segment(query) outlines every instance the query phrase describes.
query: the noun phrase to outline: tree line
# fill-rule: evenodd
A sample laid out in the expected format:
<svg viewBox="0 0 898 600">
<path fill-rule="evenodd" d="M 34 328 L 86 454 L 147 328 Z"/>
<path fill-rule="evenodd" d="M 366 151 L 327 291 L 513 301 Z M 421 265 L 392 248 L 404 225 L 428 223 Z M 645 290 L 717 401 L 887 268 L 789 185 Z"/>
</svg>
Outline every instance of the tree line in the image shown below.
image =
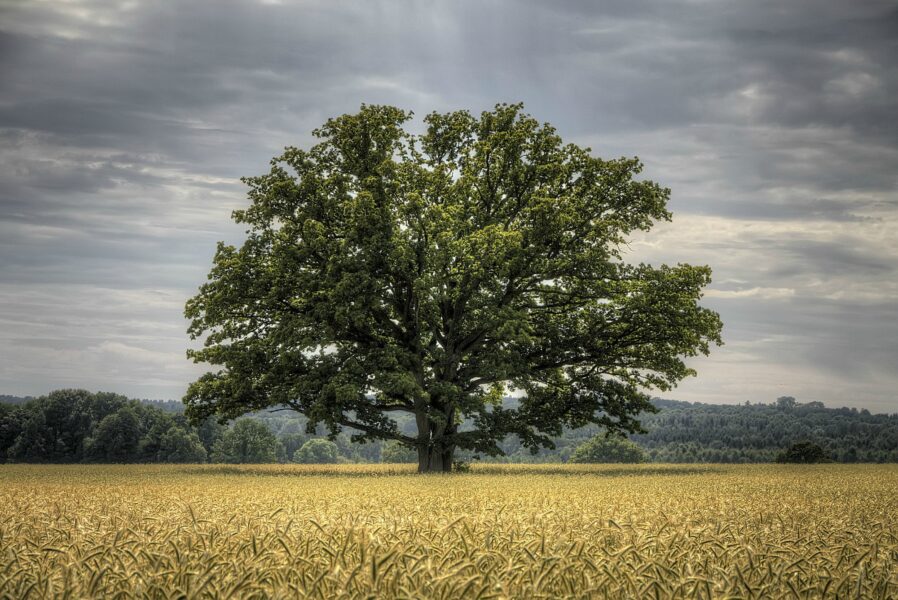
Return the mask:
<svg viewBox="0 0 898 600">
<path fill-rule="evenodd" d="M 320 431 L 307 432 L 308 422 L 295 419 L 278 418 L 274 413 L 261 413 L 227 423 L 209 417 L 197 425 L 188 421 L 181 402 L 136 400 L 112 393 L 65 389 L 35 399 L 0 395 L 0 462 L 52 463 L 264 463 L 296 461 L 305 463 L 378 462 L 382 458 L 405 463 L 404 449 L 382 448 L 381 444 L 353 445 L 345 433 L 330 439 L 323 438 Z"/>
<path fill-rule="evenodd" d="M 9 462 L 205 462 L 224 428 L 215 421 L 208 421 L 197 427 L 190 425 L 183 414 L 175 413 L 112 393 L 93 393 L 83 390 L 57 390 L 47 395 L 14 403 L 0 403 L 0 457 Z"/>
<path fill-rule="evenodd" d="M 739 463 L 774 462 L 781 453 L 797 443 L 808 442 L 820 446 L 824 454 L 823 458 L 837 462 L 898 462 L 898 414 L 871 414 L 867 409 L 847 408 L 828 408 L 819 402 L 798 403 L 793 397 L 784 396 L 771 403 L 722 405 L 654 399 L 653 404 L 660 410 L 656 413 L 643 413 L 639 417 L 645 432 L 629 436 L 646 452 L 648 461 L 676 463 Z M 556 448 L 532 456 L 511 437 L 504 442 L 505 460 L 516 462 L 545 461 L 551 462 L 568 460 L 579 445 L 602 431 L 592 426 L 574 430 L 566 430 L 554 440 Z"/>
<path fill-rule="evenodd" d="M 393 441 L 351 442 L 352 429 L 328 438 L 325 427 L 309 427 L 309 421 L 294 412 L 261 412 L 224 424 L 211 417 L 194 426 L 186 419 L 181 402 L 140 401 L 109 393 L 93 393 L 83 390 L 59 390 L 38 398 L 0 397 L 0 462 L 197 463 L 208 462 L 231 463 L 297 462 L 304 463 L 375 462 L 417 462 L 416 451 Z M 638 415 L 646 432 L 629 436 L 634 445 L 597 441 L 605 432 L 596 426 L 568 429 L 553 438 L 554 447 L 533 454 L 513 435 L 499 442 L 505 455 L 487 460 L 511 462 L 590 462 L 594 460 L 636 462 L 773 462 L 794 444 L 815 444 L 823 451 L 819 459 L 841 462 L 898 462 L 898 414 L 886 415 L 853 408 L 830 409 L 817 402 L 799 403 L 790 397 L 782 397 L 772 404 L 718 405 L 654 399 L 658 412 Z M 413 431 L 415 425 L 410 419 L 396 419 L 397 429 Z M 460 453 L 458 459 L 468 461 L 479 458 L 473 452 Z M 512 407 L 517 400 L 507 397 L 503 403 Z"/>
</svg>

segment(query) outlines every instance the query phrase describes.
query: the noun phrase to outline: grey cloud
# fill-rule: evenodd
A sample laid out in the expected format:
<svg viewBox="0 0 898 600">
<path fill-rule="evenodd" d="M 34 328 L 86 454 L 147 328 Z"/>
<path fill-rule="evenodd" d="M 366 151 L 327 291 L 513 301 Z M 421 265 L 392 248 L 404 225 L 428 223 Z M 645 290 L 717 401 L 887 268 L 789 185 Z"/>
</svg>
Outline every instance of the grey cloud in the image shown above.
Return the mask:
<svg viewBox="0 0 898 600">
<path fill-rule="evenodd" d="M 898 309 L 892 302 L 867 303 L 835 301 L 804 296 L 760 303 L 752 299 L 718 301 L 708 300 L 708 305 L 725 313 L 738 314 L 727 326 L 729 340 L 735 344 L 768 338 L 772 340 L 764 348 L 764 360 L 792 366 L 808 364 L 822 375 L 838 374 L 848 380 L 884 376 L 898 385 L 898 374 L 894 374 L 894 357 L 898 355 L 898 339 L 881 335 L 882 324 L 896 321 Z M 830 402 L 835 402 L 835 398 L 826 398 Z"/>
<path fill-rule="evenodd" d="M 876 206 L 876 201 L 872 200 L 863 201 L 828 198 L 810 197 L 808 198 L 790 198 L 785 201 L 761 199 L 753 203 L 739 202 L 728 202 L 725 206 L 718 203 L 709 212 L 742 219 L 801 220 L 817 220 L 863 222 L 877 219 L 859 213 Z"/>
<path fill-rule="evenodd" d="M 786 266 L 778 267 L 772 270 L 771 276 L 785 278 L 803 275 L 819 275 L 825 277 L 839 277 L 862 274 L 876 276 L 898 275 L 898 266 L 891 258 L 853 247 L 846 241 L 839 243 L 835 241 L 823 242 L 815 240 L 768 240 L 769 244 L 776 248 L 775 256 L 784 256 L 787 262 Z"/>
<path fill-rule="evenodd" d="M 143 395 L 176 397 L 195 371 L 184 365 L 183 302 L 203 280 L 217 239 L 238 242 L 241 229 L 228 222 L 229 212 L 246 201 L 237 177 L 261 173 L 286 144 L 311 144 L 310 131 L 330 116 L 356 110 L 361 102 L 394 104 L 424 114 L 432 110 L 488 109 L 497 101 L 524 101 L 532 115 L 556 125 L 564 138 L 591 146 L 602 156 L 640 155 L 648 176 L 673 189 L 674 228 L 650 234 L 640 252 L 655 262 L 712 263 L 718 295 L 707 300 L 722 311 L 732 343 L 696 367 L 711 374 L 683 388 L 684 399 L 748 399 L 725 374 L 739 361 L 740 375 L 764 394 L 760 379 L 784 377 L 776 365 L 805 369 L 819 380 L 802 384 L 809 393 L 824 393 L 863 375 L 870 382 L 857 403 L 896 387 L 887 365 L 898 356 L 894 315 L 887 300 L 897 279 L 898 250 L 889 236 L 898 222 L 898 63 L 898 9 L 893 2 L 628 2 L 366 2 L 318 1 L 276 4 L 249 2 L 103 3 L 83 0 L 69 3 L 21 3 L 0 9 L 0 283 L 7 286 L 0 308 L 0 346 L 27 347 L 27 352 L 0 356 L 0 393 L 39 393 L 75 382 Z M 114 290 L 115 306 L 97 305 L 91 289 Z M 45 374 L 49 356 L 78 366 Z M 86 362 L 70 353 L 81 344 L 94 354 Z M 168 294 L 163 308 L 152 301 L 153 288 Z M 117 356 L 114 376 L 97 366 Z M 59 299 L 75 298 L 75 314 Z M 852 303 L 850 292 L 863 296 L 865 304 Z M 840 371 L 838 356 L 852 353 Z M 841 380 L 826 379 L 819 365 Z"/>
</svg>

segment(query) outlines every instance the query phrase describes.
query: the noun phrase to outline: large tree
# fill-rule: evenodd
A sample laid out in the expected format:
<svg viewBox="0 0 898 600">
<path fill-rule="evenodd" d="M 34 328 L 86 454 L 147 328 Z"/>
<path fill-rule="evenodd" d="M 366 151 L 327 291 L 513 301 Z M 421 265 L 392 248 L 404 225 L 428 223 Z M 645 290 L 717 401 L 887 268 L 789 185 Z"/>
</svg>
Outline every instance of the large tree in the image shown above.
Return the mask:
<svg viewBox="0 0 898 600">
<path fill-rule="evenodd" d="M 190 416 L 198 420 L 213 414 L 231 418 L 248 411 L 283 405 L 307 415 L 310 428 L 322 422 L 334 433 L 346 426 L 356 431 L 356 440 L 391 439 L 417 450 L 420 471 L 449 471 L 456 448 L 497 455 L 497 440 L 515 433 L 527 447 L 548 446 L 562 428 L 596 423 L 614 431 L 639 431 L 638 412 L 652 410 L 646 390 L 668 390 L 693 372 L 682 358 L 708 352 L 710 343 L 720 343 L 719 315 L 698 305 L 702 289 L 711 280 L 709 267 L 629 265 L 621 257 L 629 234 L 671 217 L 666 208 L 669 190 L 637 177 L 643 167 L 637 158 L 605 160 L 590 155 L 590 149 L 563 143 L 555 129 L 524 114 L 520 105 L 501 105 L 477 118 L 466 111 L 427 115 L 423 134 L 410 134 L 403 129 L 412 114 L 389 106 L 362 106 L 360 113 L 333 118 L 314 133 L 321 141 L 308 150 L 288 148 L 263 176 L 246 178 L 251 206 L 232 215 L 248 232 L 241 248 L 219 243 L 209 280 L 186 306 L 192 338 L 204 338 L 204 348 L 189 351 L 190 358 L 219 367 L 191 385 L 185 398 Z M 417 435 L 405 435 L 390 416 L 408 412 L 417 422 Z M 510 392 L 520 396 L 515 406 L 502 403 Z"/>
</svg>

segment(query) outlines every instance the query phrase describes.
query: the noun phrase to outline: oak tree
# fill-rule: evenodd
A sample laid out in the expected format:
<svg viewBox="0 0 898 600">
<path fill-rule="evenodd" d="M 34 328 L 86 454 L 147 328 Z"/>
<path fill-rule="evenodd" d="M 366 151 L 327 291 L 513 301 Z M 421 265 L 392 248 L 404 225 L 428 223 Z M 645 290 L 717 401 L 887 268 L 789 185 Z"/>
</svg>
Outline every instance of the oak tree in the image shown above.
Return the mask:
<svg viewBox="0 0 898 600">
<path fill-rule="evenodd" d="M 648 390 L 668 390 L 693 372 L 683 358 L 708 353 L 710 343 L 721 343 L 719 315 L 698 304 L 711 275 L 708 266 L 627 264 L 622 253 L 629 235 L 668 218 L 668 190 L 638 176 L 643 166 L 637 158 L 602 160 L 588 149 L 564 143 L 554 128 L 525 114 L 521 105 L 500 105 L 476 117 L 466 111 L 427 115 L 422 134 L 404 129 L 412 114 L 390 106 L 362 106 L 359 112 L 334 118 L 313 133 L 320 141 L 309 149 L 287 148 L 263 176 L 245 178 L 252 204 L 232 216 L 248 230 L 242 247 L 219 244 L 208 280 L 186 306 L 190 335 L 204 344 L 188 356 L 217 368 L 190 385 L 184 401 L 196 421 L 214 414 L 227 418 L 269 407 L 287 407 L 307 415 L 310 429 L 323 423 L 333 434 L 350 427 L 356 440 L 390 439 L 417 451 L 419 471 L 449 471 L 457 448 L 493 455 L 501 452 L 496 442 L 513 433 L 534 451 L 566 428 L 594 423 L 613 431 L 639 431 L 638 413 L 652 410 Z M 417 425 L 417 434 L 404 433 L 391 416 L 408 413 Z"/>
</svg>

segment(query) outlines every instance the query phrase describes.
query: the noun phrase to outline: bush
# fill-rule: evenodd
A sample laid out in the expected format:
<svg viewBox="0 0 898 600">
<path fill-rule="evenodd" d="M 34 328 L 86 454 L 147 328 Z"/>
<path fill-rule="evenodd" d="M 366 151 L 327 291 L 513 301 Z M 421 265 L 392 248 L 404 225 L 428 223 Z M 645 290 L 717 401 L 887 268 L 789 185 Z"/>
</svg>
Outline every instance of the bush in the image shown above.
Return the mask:
<svg viewBox="0 0 898 600">
<path fill-rule="evenodd" d="M 815 443 L 807 441 L 792 444 L 789 448 L 779 453 L 776 458 L 776 463 L 798 463 L 805 464 L 825 462 L 830 462 L 829 458 L 826 454 L 822 447 Z"/>
<path fill-rule="evenodd" d="M 293 461 L 297 463 L 306 464 L 334 464 L 338 462 L 338 449 L 336 444 L 332 441 L 320 438 L 316 438 L 306 442 L 293 454 Z"/>
<path fill-rule="evenodd" d="M 632 441 L 616 435 L 608 436 L 600 434 L 588 440 L 577 447 L 571 457 L 569 462 L 578 463 L 640 463 L 647 462 L 647 456 L 644 450 Z"/>
<path fill-rule="evenodd" d="M 452 472 L 461 473 L 471 473 L 471 466 L 470 462 L 462 460 L 455 460 L 452 464 Z"/>
</svg>

